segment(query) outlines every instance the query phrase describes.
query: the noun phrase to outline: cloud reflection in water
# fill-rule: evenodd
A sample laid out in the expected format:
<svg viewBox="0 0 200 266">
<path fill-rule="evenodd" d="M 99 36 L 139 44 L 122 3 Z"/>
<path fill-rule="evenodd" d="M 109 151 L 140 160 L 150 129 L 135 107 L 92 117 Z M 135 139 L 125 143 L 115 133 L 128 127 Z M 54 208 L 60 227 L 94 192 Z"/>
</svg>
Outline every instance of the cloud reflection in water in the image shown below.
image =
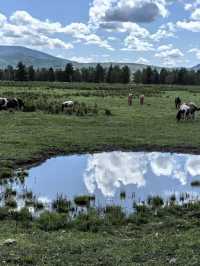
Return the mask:
<svg viewBox="0 0 200 266">
<path fill-rule="evenodd" d="M 166 178 L 175 179 L 179 181 L 182 186 L 187 185 L 189 176 L 196 176 L 200 175 L 200 156 L 192 155 L 185 155 L 155 152 L 151 153 L 139 152 L 135 153 L 131 152 L 113 152 L 109 153 L 103 153 L 91 155 L 88 157 L 87 168 L 84 174 L 84 181 L 87 188 L 90 193 L 94 193 L 98 189 L 105 197 L 113 197 L 118 189 L 122 186 L 135 185 L 139 188 L 146 187 L 149 175 L 153 175 L 154 178 L 159 177 L 161 182 L 165 182 Z"/>
</svg>

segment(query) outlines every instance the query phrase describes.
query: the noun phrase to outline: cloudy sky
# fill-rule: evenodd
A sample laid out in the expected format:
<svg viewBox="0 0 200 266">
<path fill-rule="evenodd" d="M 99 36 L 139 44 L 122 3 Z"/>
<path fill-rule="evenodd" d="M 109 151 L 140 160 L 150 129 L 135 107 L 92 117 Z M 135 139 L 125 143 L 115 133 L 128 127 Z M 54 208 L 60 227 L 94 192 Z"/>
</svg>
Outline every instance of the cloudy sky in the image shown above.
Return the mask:
<svg viewBox="0 0 200 266">
<path fill-rule="evenodd" d="M 199 41 L 200 33 L 200 0 L 60 0 L 56 1 L 50 0 L 0 0 L 0 45 L 21 45 L 47 52 L 53 55 L 62 57 L 82 62 L 103 61 L 131 62 L 146 63 L 163 66 L 192 66 L 200 63 L 200 45 Z"/>
</svg>

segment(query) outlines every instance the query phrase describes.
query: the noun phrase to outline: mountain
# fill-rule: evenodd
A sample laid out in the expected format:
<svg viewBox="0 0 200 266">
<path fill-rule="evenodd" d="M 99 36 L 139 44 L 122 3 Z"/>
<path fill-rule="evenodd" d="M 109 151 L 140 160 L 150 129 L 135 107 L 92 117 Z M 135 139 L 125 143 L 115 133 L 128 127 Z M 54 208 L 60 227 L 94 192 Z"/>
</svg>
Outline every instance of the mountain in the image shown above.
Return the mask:
<svg viewBox="0 0 200 266">
<path fill-rule="evenodd" d="M 193 67 L 192 66 L 192 70 L 198 71 L 199 69 L 200 71 L 200 64 L 197 65 Z"/>
<path fill-rule="evenodd" d="M 4 68 L 10 65 L 14 67 L 18 64 L 19 61 L 21 61 L 27 66 L 33 65 L 36 68 L 47 68 L 51 67 L 56 68 L 64 68 L 67 63 L 72 63 L 75 68 L 90 67 L 94 67 L 98 64 L 96 63 L 80 63 L 56 57 L 39 51 L 19 46 L 0 46 L 0 68 Z M 121 67 L 125 65 L 126 65 L 130 68 L 131 72 L 134 72 L 140 69 L 141 70 L 148 66 L 147 65 L 134 63 L 125 63 L 105 62 L 107 63 L 102 63 L 100 64 L 104 67 L 109 67 L 111 63 L 113 66 L 117 65 Z M 159 70 L 161 69 L 157 67 L 155 67 Z"/>
<path fill-rule="evenodd" d="M 22 61 L 25 65 L 29 66 L 32 65 L 36 68 L 49 67 L 57 68 L 64 67 L 67 63 L 71 62 L 71 61 L 55 57 L 42 52 L 23 47 L 17 46 L 0 46 L 0 68 L 4 68 L 10 65 L 14 67 L 18 64 L 19 61 Z"/>
</svg>

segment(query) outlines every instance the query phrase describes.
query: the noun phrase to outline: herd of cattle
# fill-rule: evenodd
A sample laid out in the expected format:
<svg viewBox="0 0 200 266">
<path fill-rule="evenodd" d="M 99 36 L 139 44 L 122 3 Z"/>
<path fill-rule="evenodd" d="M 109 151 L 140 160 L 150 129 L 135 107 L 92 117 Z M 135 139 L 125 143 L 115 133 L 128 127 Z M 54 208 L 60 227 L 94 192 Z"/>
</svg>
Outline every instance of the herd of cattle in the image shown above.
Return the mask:
<svg viewBox="0 0 200 266">
<path fill-rule="evenodd" d="M 187 103 L 181 101 L 180 97 L 176 97 L 175 100 L 175 106 L 178 111 L 176 117 L 177 121 L 180 121 L 182 118 L 183 120 L 194 119 L 195 117 L 195 113 L 198 111 L 200 111 L 200 108 L 197 107 L 195 103 L 191 102 Z M 21 99 L 17 98 L 0 98 L 0 111 L 3 110 L 7 110 L 11 109 L 22 110 L 24 107 L 25 106 L 23 101 Z M 62 103 L 61 107 L 62 113 L 65 109 L 66 108 L 73 108 L 75 103 L 76 102 L 70 101 L 66 101 Z M 128 99 L 128 105 L 132 105 L 132 94 L 129 94 Z M 144 95 L 141 95 L 140 98 L 140 104 L 143 105 L 144 103 Z"/>
</svg>

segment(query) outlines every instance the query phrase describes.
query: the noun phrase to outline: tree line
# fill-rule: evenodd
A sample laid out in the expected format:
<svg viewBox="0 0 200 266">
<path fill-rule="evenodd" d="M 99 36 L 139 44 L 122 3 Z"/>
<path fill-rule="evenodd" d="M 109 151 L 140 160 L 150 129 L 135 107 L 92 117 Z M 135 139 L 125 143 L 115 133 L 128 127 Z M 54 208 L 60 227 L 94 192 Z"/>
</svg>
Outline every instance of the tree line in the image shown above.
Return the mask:
<svg viewBox="0 0 200 266">
<path fill-rule="evenodd" d="M 159 71 L 154 68 L 148 67 L 144 69 L 136 71 L 134 74 L 134 82 L 140 84 L 156 84 L 185 85 L 200 85 L 200 70 L 196 71 L 189 69 L 184 68 L 176 69 L 168 70 L 170 69 L 163 68 Z"/>
<path fill-rule="evenodd" d="M 48 68 L 40 68 L 36 69 L 32 66 L 26 67 L 22 62 L 18 62 L 16 69 L 9 65 L 7 68 L 0 70 L 0 80 L 13 81 L 47 81 L 52 82 L 56 81 L 61 82 L 94 82 L 99 83 L 103 82 L 112 83 L 122 83 L 126 84 L 130 82 L 131 78 L 131 74 L 130 70 L 128 66 L 124 66 L 122 67 L 110 65 L 108 68 L 104 68 L 101 64 L 97 64 L 95 67 L 91 67 L 79 69 L 73 67 L 72 63 L 68 63 L 64 69 L 53 69 L 52 67 Z"/>
</svg>

